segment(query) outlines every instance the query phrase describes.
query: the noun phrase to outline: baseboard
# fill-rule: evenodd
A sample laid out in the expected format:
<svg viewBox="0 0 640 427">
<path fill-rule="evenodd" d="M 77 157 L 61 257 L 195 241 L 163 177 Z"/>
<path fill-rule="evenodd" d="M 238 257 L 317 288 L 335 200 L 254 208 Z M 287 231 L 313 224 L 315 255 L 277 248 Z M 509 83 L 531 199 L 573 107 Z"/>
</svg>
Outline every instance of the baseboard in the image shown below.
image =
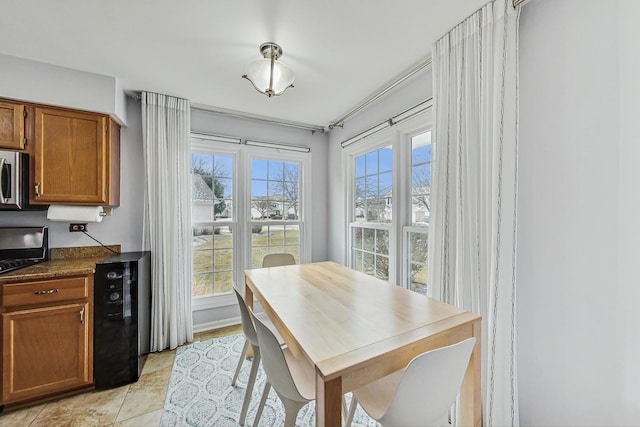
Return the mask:
<svg viewBox="0 0 640 427">
<path fill-rule="evenodd" d="M 225 319 L 209 322 L 198 324 L 193 326 L 194 333 L 202 332 L 221 328 L 229 326 L 238 325 L 241 323 L 241 318 L 239 316 L 231 318 Z"/>
</svg>

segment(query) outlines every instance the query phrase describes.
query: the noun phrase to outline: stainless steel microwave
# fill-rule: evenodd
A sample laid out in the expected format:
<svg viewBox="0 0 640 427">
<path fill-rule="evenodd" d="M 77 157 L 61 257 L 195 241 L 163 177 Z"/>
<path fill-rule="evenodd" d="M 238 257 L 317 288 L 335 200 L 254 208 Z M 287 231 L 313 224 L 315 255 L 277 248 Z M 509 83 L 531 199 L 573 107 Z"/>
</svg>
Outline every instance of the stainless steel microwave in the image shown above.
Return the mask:
<svg viewBox="0 0 640 427">
<path fill-rule="evenodd" d="M 29 157 L 27 153 L 12 151 L 8 151 L 0 150 L 0 210 L 20 210 L 29 208 Z"/>
</svg>

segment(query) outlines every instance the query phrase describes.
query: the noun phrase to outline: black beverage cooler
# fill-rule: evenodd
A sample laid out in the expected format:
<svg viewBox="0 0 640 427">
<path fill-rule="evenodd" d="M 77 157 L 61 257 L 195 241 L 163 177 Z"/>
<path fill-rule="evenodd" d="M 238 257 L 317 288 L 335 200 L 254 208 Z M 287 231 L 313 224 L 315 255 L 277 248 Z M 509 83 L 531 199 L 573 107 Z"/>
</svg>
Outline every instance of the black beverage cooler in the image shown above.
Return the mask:
<svg viewBox="0 0 640 427">
<path fill-rule="evenodd" d="M 141 373 L 145 358 L 150 349 L 150 308 L 151 300 L 150 277 L 150 251 L 122 253 L 112 256 L 96 264 L 96 271 L 94 277 L 94 371 L 95 389 L 103 389 L 119 386 L 137 381 Z"/>
</svg>

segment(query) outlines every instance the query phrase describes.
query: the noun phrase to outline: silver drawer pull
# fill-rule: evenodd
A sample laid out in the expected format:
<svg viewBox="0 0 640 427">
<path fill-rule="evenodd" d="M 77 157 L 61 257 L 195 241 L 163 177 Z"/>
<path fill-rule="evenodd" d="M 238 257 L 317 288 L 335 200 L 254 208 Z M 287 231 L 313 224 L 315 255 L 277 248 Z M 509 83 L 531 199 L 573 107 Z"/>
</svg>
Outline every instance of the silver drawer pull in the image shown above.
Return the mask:
<svg viewBox="0 0 640 427">
<path fill-rule="evenodd" d="M 56 288 L 54 289 L 42 290 L 33 292 L 36 295 L 49 294 L 58 293 L 59 291 L 60 290 Z"/>
</svg>

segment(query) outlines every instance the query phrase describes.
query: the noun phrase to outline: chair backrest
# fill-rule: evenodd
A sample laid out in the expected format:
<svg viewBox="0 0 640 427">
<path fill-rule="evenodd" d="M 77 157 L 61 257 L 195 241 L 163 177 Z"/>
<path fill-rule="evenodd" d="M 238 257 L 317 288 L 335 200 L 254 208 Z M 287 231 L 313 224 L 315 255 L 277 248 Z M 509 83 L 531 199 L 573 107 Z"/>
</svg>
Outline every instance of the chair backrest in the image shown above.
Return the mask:
<svg viewBox="0 0 640 427">
<path fill-rule="evenodd" d="M 237 298 L 240 310 L 242 329 L 243 327 L 243 332 L 247 340 L 253 345 L 259 346 L 258 340 L 255 328 L 250 314 L 247 306 L 244 299 L 235 287 L 233 289 Z"/>
<path fill-rule="evenodd" d="M 383 425 L 422 426 L 427 425 L 441 425 L 446 424 L 448 412 L 457 397 L 476 339 L 470 338 L 456 344 L 426 352 L 415 357 L 405 369 L 403 377 L 385 414 L 379 421 Z"/>
<path fill-rule="evenodd" d="M 289 253 L 272 253 L 266 255 L 263 259 L 262 268 L 272 267 L 290 265 L 296 264 L 295 259 L 293 255 Z"/>
<path fill-rule="evenodd" d="M 298 401 L 308 401 L 299 392 L 292 376 L 281 347 L 277 339 L 270 329 L 249 309 L 251 315 L 255 325 L 258 338 L 263 366 L 268 381 L 279 394 L 291 400 Z"/>
</svg>

